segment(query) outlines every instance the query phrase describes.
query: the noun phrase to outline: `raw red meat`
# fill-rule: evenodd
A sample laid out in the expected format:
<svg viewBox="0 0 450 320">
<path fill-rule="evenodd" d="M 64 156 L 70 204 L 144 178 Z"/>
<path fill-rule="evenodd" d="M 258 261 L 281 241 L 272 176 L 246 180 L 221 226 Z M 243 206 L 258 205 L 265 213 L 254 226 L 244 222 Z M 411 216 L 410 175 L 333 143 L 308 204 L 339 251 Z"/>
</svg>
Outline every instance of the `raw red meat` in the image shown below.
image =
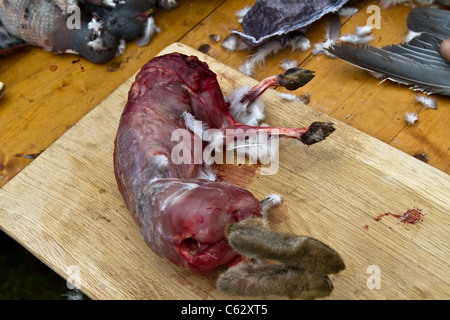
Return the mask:
<svg viewBox="0 0 450 320">
<path fill-rule="evenodd" d="M 234 258 L 239 254 L 231 248 L 224 234 L 225 227 L 231 223 L 252 217 L 261 217 L 261 207 L 259 201 L 248 191 L 238 187 L 197 178 L 203 164 L 174 164 L 171 159 L 171 151 L 180 141 L 171 141 L 171 135 L 174 130 L 186 127 L 182 115 L 187 112 L 210 127 L 224 130 L 228 128 L 254 128 L 236 122 L 228 111 L 228 107 L 214 73 L 210 71 L 207 65 L 193 56 L 189 57 L 176 53 L 153 58 L 142 68 L 130 90 L 127 104 L 121 117 L 115 143 L 114 166 L 118 187 L 146 242 L 155 253 L 191 271 L 205 275 Z M 322 140 L 334 130 L 329 123 L 316 123 L 307 128 L 277 128 L 281 135 L 297 138 L 309 144 Z M 286 82 L 293 76 L 291 71 L 288 78 L 280 77 L 273 78 L 249 93 L 245 98 L 250 103 L 270 85 L 279 85 L 277 81 Z M 182 142 L 188 144 L 201 143 L 200 138 L 190 132 L 190 141 Z M 273 128 L 264 127 L 259 129 L 270 133 Z M 194 159 L 194 149 L 192 149 L 192 159 Z"/>
</svg>

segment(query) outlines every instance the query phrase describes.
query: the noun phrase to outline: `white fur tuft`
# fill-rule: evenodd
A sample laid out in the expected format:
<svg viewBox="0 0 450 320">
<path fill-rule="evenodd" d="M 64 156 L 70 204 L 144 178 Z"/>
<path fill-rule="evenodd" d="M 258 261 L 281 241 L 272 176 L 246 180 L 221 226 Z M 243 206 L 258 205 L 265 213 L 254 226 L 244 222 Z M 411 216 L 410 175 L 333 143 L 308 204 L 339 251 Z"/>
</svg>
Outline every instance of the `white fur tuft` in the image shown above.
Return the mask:
<svg viewBox="0 0 450 320">
<path fill-rule="evenodd" d="M 271 194 L 267 196 L 267 197 L 260 201 L 261 209 L 264 222 L 265 226 L 268 227 L 268 220 L 267 222 L 268 216 L 268 212 L 270 208 L 280 205 L 282 202 L 282 197 L 276 194 Z"/>
</svg>

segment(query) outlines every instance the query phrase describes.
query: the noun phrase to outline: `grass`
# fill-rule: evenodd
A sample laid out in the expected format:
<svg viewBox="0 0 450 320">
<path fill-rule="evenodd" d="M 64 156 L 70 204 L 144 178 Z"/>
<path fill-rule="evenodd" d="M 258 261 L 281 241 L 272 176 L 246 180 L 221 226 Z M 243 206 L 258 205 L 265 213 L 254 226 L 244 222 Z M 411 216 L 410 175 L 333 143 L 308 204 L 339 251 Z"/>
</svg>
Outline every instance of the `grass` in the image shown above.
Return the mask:
<svg viewBox="0 0 450 320">
<path fill-rule="evenodd" d="M 0 300 L 65 300 L 68 298 L 62 295 L 69 291 L 65 280 L 58 275 L 9 237 L 0 231 Z"/>
</svg>

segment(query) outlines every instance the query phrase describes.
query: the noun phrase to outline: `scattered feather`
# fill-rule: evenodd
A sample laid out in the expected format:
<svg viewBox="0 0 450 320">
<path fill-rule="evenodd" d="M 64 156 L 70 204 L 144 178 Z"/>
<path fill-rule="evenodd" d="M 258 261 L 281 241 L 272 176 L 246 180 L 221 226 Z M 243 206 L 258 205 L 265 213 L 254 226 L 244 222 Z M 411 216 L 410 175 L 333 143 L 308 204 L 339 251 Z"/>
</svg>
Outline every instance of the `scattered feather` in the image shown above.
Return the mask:
<svg viewBox="0 0 450 320">
<path fill-rule="evenodd" d="M 243 62 L 244 63 L 240 65 L 238 69 L 240 71 L 244 74 L 248 76 L 252 76 L 255 65 L 254 64 L 251 60 L 247 60 Z"/>
<path fill-rule="evenodd" d="M 417 2 L 422 5 L 430 5 L 434 3 L 436 1 L 434 0 L 414 0 Z"/>
<path fill-rule="evenodd" d="M 334 45 L 339 37 L 341 25 L 339 16 L 335 14 L 332 14 L 329 19 L 326 28 L 325 41 L 321 43 L 317 43 L 312 51 L 312 54 L 319 55 L 324 53 L 328 56 L 334 58 L 334 55 L 327 50 L 329 48 Z"/>
<path fill-rule="evenodd" d="M 416 37 L 420 36 L 423 33 L 421 32 L 417 32 L 410 30 L 406 36 L 405 35 L 404 41 L 405 43 L 409 43 L 410 41 Z"/>
<path fill-rule="evenodd" d="M 61 295 L 67 297 L 67 300 L 83 300 L 83 293 L 78 289 L 74 289 L 72 290 L 67 292 L 67 293 Z"/>
<path fill-rule="evenodd" d="M 305 51 L 310 49 L 311 47 L 311 45 L 310 40 L 302 35 L 298 35 L 291 38 L 291 39 L 287 41 L 287 45 L 292 47 L 292 51 L 297 50 Z"/>
<path fill-rule="evenodd" d="M 209 129 L 208 125 L 206 123 L 196 120 L 194 116 L 190 113 L 186 111 L 181 115 L 181 116 L 185 123 L 186 128 L 192 132 L 200 138 L 203 139 L 203 135 L 205 131 Z"/>
<path fill-rule="evenodd" d="M 375 36 L 371 35 L 363 36 L 362 37 L 355 34 L 347 34 L 339 38 L 343 42 L 355 44 L 362 44 L 367 43 L 373 40 Z"/>
<path fill-rule="evenodd" d="M 382 73 L 373 71 L 369 71 L 369 74 L 377 79 L 382 79 L 386 76 Z"/>
<path fill-rule="evenodd" d="M 221 38 L 221 36 L 216 34 L 210 34 L 209 37 L 212 42 L 219 42 Z"/>
<path fill-rule="evenodd" d="M 416 94 L 415 97 L 416 101 L 422 104 L 425 108 L 437 110 L 437 102 L 434 98 L 422 96 Z"/>
<path fill-rule="evenodd" d="M 147 18 L 145 25 L 144 34 L 136 43 L 139 46 L 143 46 L 147 45 L 155 33 L 159 33 L 162 31 L 161 30 L 156 24 L 153 17 L 151 16 Z"/>
<path fill-rule="evenodd" d="M 216 172 L 213 166 L 205 164 L 199 169 L 199 172 L 196 177 L 198 179 L 204 179 L 212 181 L 216 181 Z"/>
<path fill-rule="evenodd" d="M 103 29 L 103 22 L 99 20 L 94 16 L 90 22 L 88 24 L 88 29 L 92 30 L 95 35 L 100 36 Z"/>
<path fill-rule="evenodd" d="M 414 125 L 418 120 L 418 114 L 417 112 L 413 112 L 411 113 L 406 113 L 404 117 L 404 120 L 410 125 Z"/>
<path fill-rule="evenodd" d="M 239 51 L 250 50 L 250 47 L 242 38 L 235 34 L 231 34 L 223 40 L 221 45 L 222 47 L 223 48 L 229 52 Z"/>
<path fill-rule="evenodd" d="M 380 0 L 380 4 L 383 9 L 385 9 L 391 6 L 394 6 L 400 4 L 409 4 L 410 2 L 410 0 Z"/>
<path fill-rule="evenodd" d="M 282 68 L 286 70 L 297 67 L 298 66 L 298 62 L 294 60 L 288 59 L 283 59 L 281 65 Z"/>
<path fill-rule="evenodd" d="M 88 42 L 88 46 L 92 48 L 95 51 L 100 51 L 104 49 L 104 45 L 102 39 L 100 38 L 95 38 L 97 39 Z"/>
<path fill-rule="evenodd" d="M 340 9 L 339 9 L 337 13 L 340 16 L 346 17 L 350 17 L 356 14 L 359 10 L 357 8 L 353 7 L 344 7 Z"/>
<path fill-rule="evenodd" d="M 258 48 L 239 68 L 240 71 L 249 76 L 252 76 L 255 66 L 262 66 L 265 62 L 268 56 L 278 53 L 282 48 L 281 43 L 275 40 L 270 40 L 258 47 Z"/>
<path fill-rule="evenodd" d="M 360 37 L 363 37 L 368 35 L 372 33 L 372 32 L 373 27 L 371 26 L 365 25 L 367 26 L 358 26 L 356 29 L 355 34 Z"/>
<path fill-rule="evenodd" d="M 236 15 L 238 18 L 238 22 L 241 23 L 242 23 L 244 17 L 251 8 L 251 6 L 245 6 L 245 7 L 237 11 L 236 10 Z"/>
<path fill-rule="evenodd" d="M 230 96 L 226 97 L 226 101 L 229 102 L 229 111 L 235 120 L 243 124 L 254 126 L 258 126 L 265 117 L 264 110 L 264 105 L 263 101 L 261 97 L 257 98 L 255 102 L 250 106 L 248 106 L 248 102 L 242 102 L 243 97 L 246 95 L 251 88 L 249 85 L 247 85 L 236 89 L 231 92 Z"/>
<path fill-rule="evenodd" d="M 116 7 L 116 2 L 115 4 L 114 0 L 103 0 L 103 5 L 111 7 L 114 7 L 112 8 Z"/>
<path fill-rule="evenodd" d="M 123 39 L 122 38 L 119 42 L 117 51 L 116 56 L 117 57 L 123 55 L 125 51 L 126 47 L 126 41 Z"/>
<path fill-rule="evenodd" d="M 293 100 L 298 100 L 297 96 L 294 95 L 289 93 L 280 93 L 279 96 L 283 99 L 292 101 Z"/>
</svg>

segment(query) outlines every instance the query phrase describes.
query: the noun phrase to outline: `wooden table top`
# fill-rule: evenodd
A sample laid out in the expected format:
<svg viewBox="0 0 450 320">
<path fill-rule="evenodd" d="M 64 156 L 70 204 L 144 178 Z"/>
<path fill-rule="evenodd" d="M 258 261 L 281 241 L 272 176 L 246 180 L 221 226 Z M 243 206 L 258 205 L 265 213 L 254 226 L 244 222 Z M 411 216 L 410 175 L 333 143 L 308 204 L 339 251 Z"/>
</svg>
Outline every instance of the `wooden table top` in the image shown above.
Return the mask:
<svg viewBox="0 0 450 320">
<path fill-rule="evenodd" d="M 103 65 L 97 65 L 75 55 L 56 55 L 37 48 L 30 47 L 9 56 L 0 57 L 0 80 L 6 84 L 6 92 L 0 100 L 0 188 L 4 186 L 67 131 L 135 73 L 146 62 L 167 46 L 175 42 L 183 43 L 193 48 L 209 47 L 207 54 L 218 61 L 236 69 L 248 58 L 249 52 L 229 52 L 221 47 L 222 40 L 230 34 L 230 30 L 242 29 L 235 12 L 255 2 L 248 0 L 179 0 L 180 6 L 171 12 L 158 10 L 155 15 L 156 23 L 161 27 L 162 33 L 156 35 L 146 47 L 139 47 L 132 43 L 128 44 L 124 54 Z M 257 67 L 253 76 L 256 80 L 282 72 L 280 65 L 283 58 L 299 61 L 299 66 L 315 71 L 316 77 L 295 94 L 310 94 L 309 107 L 343 122 L 412 156 L 423 154 L 427 157 L 429 166 L 435 167 L 445 173 L 450 173 L 449 141 L 450 133 L 448 109 L 450 98 L 441 96 L 433 96 L 438 102 L 438 110 L 426 109 L 415 101 L 416 93 L 404 86 L 387 81 L 382 83 L 367 73 L 342 61 L 322 55 L 312 55 L 310 51 L 293 51 L 288 48 L 268 58 L 264 66 Z M 373 31 L 375 37 L 371 44 L 378 46 L 401 42 L 407 33 L 406 20 L 411 6 L 398 6 L 381 11 L 381 28 Z M 359 12 L 351 18 L 341 18 L 342 26 L 341 34 L 354 33 L 355 28 L 366 24 L 368 18 L 367 7 L 379 1 L 359 1 Z M 311 26 L 307 33 L 312 45 L 323 41 L 326 21 L 319 21 Z M 406 112 L 418 112 L 419 121 L 413 126 L 406 124 L 403 118 Z M 218 42 L 210 39 L 212 34 L 219 35 L 222 39 Z"/>
</svg>

